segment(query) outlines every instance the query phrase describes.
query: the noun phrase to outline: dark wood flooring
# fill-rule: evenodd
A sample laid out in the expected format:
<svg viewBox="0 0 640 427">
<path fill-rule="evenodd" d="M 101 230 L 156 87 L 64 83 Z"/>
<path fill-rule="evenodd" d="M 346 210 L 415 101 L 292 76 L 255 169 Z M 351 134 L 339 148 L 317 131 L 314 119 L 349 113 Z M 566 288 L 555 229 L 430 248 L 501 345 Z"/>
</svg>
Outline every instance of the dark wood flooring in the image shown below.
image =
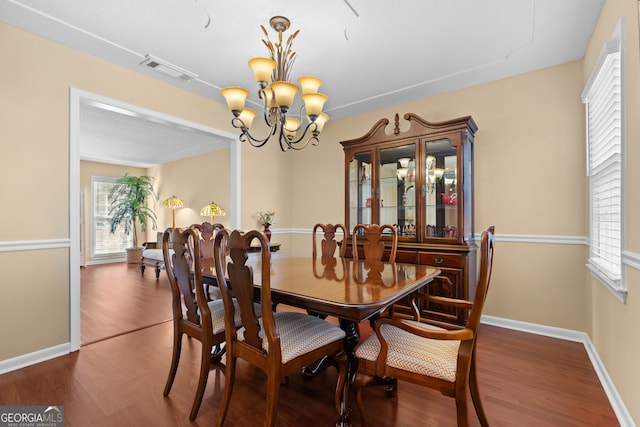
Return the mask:
<svg viewBox="0 0 640 427">
<path fill-rule="evenodd" d="M 139 267 L 125 264 L 86 267 L 82 272 L 82 348 L 78 352 L 15 371 L 0 375 L 0 405 L 64 405 L 65 426 L 200 426 L 215 424 L 224 382 L 224 364 L 212 368 L 201 409 L 195 421 L 190 423 L 188 418 L 198 374 L 199 342 L 185 339 L 181 362 L 172 392 L 167 399 L 162 396 L 171 357 L 172 335 L 168 284 L 164 272 L 157 282 L 151 269 L 140 277 Z M 615 426 L 619 425 L 585 351 L 581 344 L 490 326 L 482 325 L 478 343 L 478 367 L 481 392 L 491 426 Z M 371 409 L 369 425 L 383 427 L 456 426 L 454 400 L 401 381 L 397 398 L 388 398 L 381 387 L 366 390 L 364 396 Z M 331 402 L 337 374 L 332 368 L 310 380 L 300 375 L 292 376 L 281 390 L 278 413 L 278 425 L 285 427 L 332 426 L 337 418 Z M 265 375 L 240 361 L 233 401 L 226 426 L 253 427 L 263 424 Z M 351 418 L 355 426 L 359 425 L 359 415 L 355 409 Z M 477 420 L 471 416 L 471 426 L 479 426 Z"/>
</svg>

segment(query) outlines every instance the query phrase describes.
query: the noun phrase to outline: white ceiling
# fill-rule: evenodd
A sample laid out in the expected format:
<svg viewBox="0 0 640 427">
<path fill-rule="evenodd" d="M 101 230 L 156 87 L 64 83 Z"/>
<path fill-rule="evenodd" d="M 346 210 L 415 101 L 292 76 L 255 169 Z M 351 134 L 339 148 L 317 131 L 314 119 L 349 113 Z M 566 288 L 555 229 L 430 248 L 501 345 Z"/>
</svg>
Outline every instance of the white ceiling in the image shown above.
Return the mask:
<svg viewBox="0 0 640 427">
<path fill-rule="evenodd" d="M 330 0 L 318 3 L 278 0 L 215 1 L 211 0 L 0 0 L 0 18 L 7 23 L 223 103 L 219 91 L 222 87 L 239 85 L 249 88 L 257 108 L 257 88 L 247 64 L 248 58 L 267 55 L 260 26 L 264 24 L 273 38 L 268 22 L 271 16 L 284 15 L 292 21 L 291 30 L 301 29 L 293 45 L 297 57 L 291 80 L 303 75 L 316 75 L 325 81 L 320 91 L 329 95 L 325 110 L 333 120 L 580 59 L 584 53 L 605 0 L 398 0 L 391 2 L 376 0 Z M 112 112 L 85 102 L 83 108 L 82 157 L 109 158 L 111 150 L 123 158 L 116 162 L 133 161 L 151 164 L 173 158 L 173 153 L 162 154 L 161 146 L 173 147 L 175 143 L 161 144 L 153 149 L 130 150 L 130 144 L 144 145 L 148 140 L 182 141 L 175 159 L 189 152 L 198 153 L 212 143 L 211 134 L 188 131 L 146 122 L 144 130 L 136 127 L 143 119 Z M 196 75 L 190 82 L 168 77 L 140 64 L 147 55 L 151 55 Z M 123 159 L 128 151 L 145 154 L 145 159 Z"/>
</svg>

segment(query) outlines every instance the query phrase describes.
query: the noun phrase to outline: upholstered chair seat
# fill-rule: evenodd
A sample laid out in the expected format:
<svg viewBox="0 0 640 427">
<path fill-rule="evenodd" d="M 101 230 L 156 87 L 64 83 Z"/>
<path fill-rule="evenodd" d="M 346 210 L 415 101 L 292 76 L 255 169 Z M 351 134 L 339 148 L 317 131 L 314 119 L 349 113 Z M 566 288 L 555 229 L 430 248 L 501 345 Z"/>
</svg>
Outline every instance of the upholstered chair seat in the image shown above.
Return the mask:
<svg viewBox="0 0 640 427">
<path fill-rule="evenodd" d="M 388 366 L 423 375 L 439 378 L 443 380 L 453 382 L 456 377 L 458 352 L 461 340 L 436 340 L 417 336 L 412 333 L 389 324 L 383 324 L 380 329 L 389 346 L 386 362 Z M 375 333 L 356 349 L 356 355 L 359 359 L 375 362 L 378 358 L 380 350 L 380 343 Z M 438 330 L 445 330 L 436 326 L 414 321 L 408 320 L 404 322 L 419 328 Z"/>
<path fill-rule="evenodd" d="M 303 313 L 282 311 L 274 314 L 275 325 L 280 337 L 282 363 L 286 363 L 295 358 L 329 344 L 335 341 L 345 339 L 345 332 L 341 329 L 319 318 L 307 315 Z M 262 323 L 262 318 L 259 322 L 261 329 L 258 336 L 262 339 L 262 346 L 268 354 L 269 351 L 269 343 L 264 333 L 264 329 Z M 238 330 L 238 341 L 244 341 L 243 330 Z M 238 310 L 235 315 L 238 316 Z"/>
</svg>

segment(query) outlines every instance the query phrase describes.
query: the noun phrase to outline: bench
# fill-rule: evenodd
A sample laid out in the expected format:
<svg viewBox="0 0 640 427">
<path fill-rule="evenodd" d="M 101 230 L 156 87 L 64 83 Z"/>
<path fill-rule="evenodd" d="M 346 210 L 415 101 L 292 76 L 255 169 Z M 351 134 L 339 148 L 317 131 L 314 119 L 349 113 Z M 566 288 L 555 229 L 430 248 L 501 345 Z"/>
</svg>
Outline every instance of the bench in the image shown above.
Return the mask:
<svg viewBox="0 0 640 427">
<path fill-rule="evenodd" d="M 163 232 L 157 232 L 157 241 L 153 242 L 144 242 L 142 245 L 143 249 L 142 254 L 140 270 L 143 276 L 146 266 L 153 267 L 155 272 L 156 278 L 159 279 L 160 273 L 165 267 L 162 246 Z"/>
</svg>

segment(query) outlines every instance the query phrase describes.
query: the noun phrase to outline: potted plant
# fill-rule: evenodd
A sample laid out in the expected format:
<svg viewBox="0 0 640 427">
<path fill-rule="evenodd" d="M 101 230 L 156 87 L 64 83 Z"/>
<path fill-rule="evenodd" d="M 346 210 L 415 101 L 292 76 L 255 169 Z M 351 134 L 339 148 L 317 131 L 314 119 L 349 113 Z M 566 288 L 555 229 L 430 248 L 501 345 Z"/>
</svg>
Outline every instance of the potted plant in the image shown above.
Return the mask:
<svg viewBox="0 0 640 427">
<path fill-rule="evenodd" d="M 147 231 L 147 221 L 150 217 L 153 225 L 153 229 L 157 229 L 156 215 L 149 205 L 149 199 L 152 198 L 157 201 L 158 197 L 154 191 L 153 186 L 153 178 L 148 176 L 130 176 L 128 173 L 116 180 L 115 185 L 108 195 L 111 201 L 111 207 L 109 213 L 112 217 L 110 227 L 110 232 L 114 233 L 117 227 L 122 223 L 126 235 L 133 234 L 133 248 L 127 248 L 127 259 L 129 263 L 140 263 L 141 257 L 142 249 L 138 244 L 137 231 L 139 222 L 142 233 Z"/>
</svg>

